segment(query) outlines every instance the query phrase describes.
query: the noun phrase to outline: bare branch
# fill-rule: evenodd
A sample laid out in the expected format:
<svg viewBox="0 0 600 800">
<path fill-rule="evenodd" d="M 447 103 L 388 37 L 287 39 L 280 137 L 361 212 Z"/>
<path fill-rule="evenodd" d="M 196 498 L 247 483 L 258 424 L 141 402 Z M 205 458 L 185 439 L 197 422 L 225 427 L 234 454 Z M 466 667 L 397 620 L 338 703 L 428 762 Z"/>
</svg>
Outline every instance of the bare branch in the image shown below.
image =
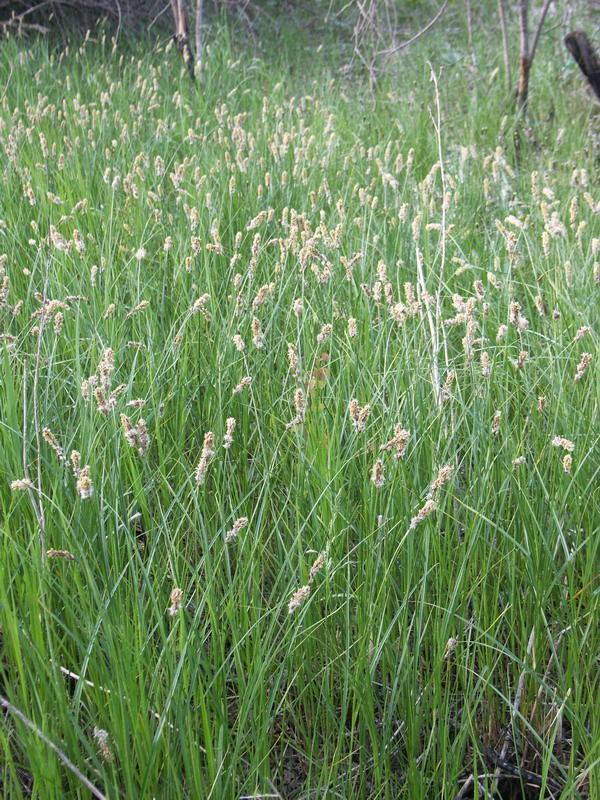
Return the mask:
<svg viewBox="0 0 600 800">
<path fill-rule="evenodd" d="M 523 693 L 527 668 L 526 666 L 522 671 L 519 678 L 516 691 L 511 714 L 511 721 L 513 726 L 519 712 Z M 505 761 L 510 743 L 512 727 L 509 727 L 507 731 L 500 756 L 500 761 Z M 528 641 L 526 658 L 530 657 L 533 651 L 535 640 L 535 628 L 532 628 L 530 636 Z M 497 790 L 497 784 L 501 774 L 500 765 L 496 770 L 496 778 L 493 789 L 494 794 Z"/>
<path fill-rule="evenodd" d="M 23 423 L 22 446 L 23 474 L 26 481 L 33 485 L 30 479 L 27 458 L 27 440 L 28 430 L 27 407 L 27 362 L 25 359 L 23 369 Z M 33 488 L 28 488 L 28 494 L 38 525 L 38 531 L 43 531 L 43 525 L 40 516 L 40 512 L 38 504 L 39 497 L 36 498 Z M 45 556 L 45 550 L 43 547 L 43 543 L 40 538 L 40 546 L 42 547 L 43 559 Z"/>
<path fill-rule="evenodd" d="M 45 515 L 42 497 L 42 479 L 41 446 L 38 407 L 38 389 L 41 358 L 41 349 L 44 327 L 47 321 L 46 314 L 47 297 L 49 281 L 49 255 L 46 259 L 46 268 L 42 301 L 42 312 L 40 317 L 33 383 L 33 421 L 37 453 L 37 489 L 38 495 L 37 499 L 39 512 L 38 519 L 38 532 L 42 564 L 46 562 L 46 552 Z"/>
<path fill-rule="evenodd" d="M 508 38 L 506 16 L 503 0 L 498 0 L 498 10 L 502 35 L 503 53 L 505 72 L 505 80 L 507 92 L 510 92 L 512 83 L 508 42 Z"/>
<path fill-rule="evenodd" d="M 59 748 L 28 718 L 5 698 L 0 695 L 0 705 L 24 724 L 54 752 L 62 762 L 78 779 L 92 794 L 98 800 L 106 800 L 105 795 L 100 792 L 81 772 Z"/>
<path fill-rule="evenodd" d="M 33 31 L 37 33 L 45 34 L 49 33 L 49 28 L 35 23 L 29 23 L 22 20 L 19 16 L 15 16 L 13 11 L 13 14 L 10 19 L 0 21 L 0 27 L 5 28 L 16 28 L 18 33 L 21 33 L 25 31 Z"/>
<path fill-rule="evenodd" d="M 526 111 L 527 102 L 530 66 L 529 47 L 528 18 L 528 14 L 529 0 L 519 0 L 518 4 L 519 18 L 520 48 L 519 75 L 519 81 L 517 93 L 517 100 L 519 108 L 523 111 Z"/>
<path fill-rule="evenodd" d="M 533 60 L 544 22 L 548 10 L 550 5 L 553 0 L 545 0 L 544 4 L 541 10 L 540 15 L 531 46 L 529 56 L 530 64 Z"/>
<path fill-rule="evenodd" d="M 382 55 L 389 55 L 407 47 L 419 38 L 425 33 L 432 28 L 435 23 L 439 20 L 448 4 L 448 0 L 445 0 L 439 10 L 429 23 L 411 38 L 391 48 L 379 51 L 376 54 L 377 56 Z"/>
</svg>

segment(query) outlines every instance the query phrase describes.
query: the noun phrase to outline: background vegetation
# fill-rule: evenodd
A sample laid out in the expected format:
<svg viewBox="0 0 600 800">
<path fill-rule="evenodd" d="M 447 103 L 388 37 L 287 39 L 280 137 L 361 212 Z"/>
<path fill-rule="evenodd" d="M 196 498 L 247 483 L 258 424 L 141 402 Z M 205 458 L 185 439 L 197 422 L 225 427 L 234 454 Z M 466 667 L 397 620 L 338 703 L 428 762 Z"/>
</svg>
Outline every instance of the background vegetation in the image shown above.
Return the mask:
<svg viewBox="0 0 600 800">
<path fill-rule="evenodd" d="M 518 117 L 505 87 L 497 20 L 474 21 L 470 47 L 461 7 L 369 85 L 368 74 L 331 27 L 282 27 L 279 39 L 260 30 L 245 40 L 228 25 L 213 30 L 200 81 L 192 84 L 169 38 L 133 40 L 99 24 L 82 40 L 6 40 L 0 53 L 2 176 L 0 222 L 2 351 L 0 360 L 1 658 L 0 784 L 4 797 L 89 798 L 84 776 L 100 798 L 322 798 L 599 797 L 598 475 L 599 135 L 597 112 L 561 41 L 575 18 L 551 16 L 533 71 L 528 120 Z M 72 762 L 73 773 L 15 713 L 19 711 Z"/>
</svg>

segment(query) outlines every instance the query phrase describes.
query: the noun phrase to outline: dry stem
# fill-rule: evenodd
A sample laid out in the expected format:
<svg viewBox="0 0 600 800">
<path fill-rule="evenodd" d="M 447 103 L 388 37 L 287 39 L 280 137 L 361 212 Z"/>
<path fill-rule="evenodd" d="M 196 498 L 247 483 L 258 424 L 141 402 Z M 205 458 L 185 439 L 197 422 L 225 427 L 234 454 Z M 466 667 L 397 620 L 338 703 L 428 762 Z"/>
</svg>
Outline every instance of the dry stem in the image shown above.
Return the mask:
<svg viewBox="0 0 600 800">
<path fill-rule="evenodd" d="M 526 666 L 521 672 L 517 686 L 511 714 L 511 725 L 508 729 L 505 738 L 500 756 L 501 761 L 505 761 L 510 743 L 511 738 L 511 734 L 516 718 L 519 713 L 520 706 L 524 689 L 525 679 L 527 672 Z M 526 658 L 531 656 L 533 650 L 535 639 L 535 628 L 532 628 L 527 647 L 527 653 Z M 494 795 L 497 791 L 498 781 L 501 771 L 499 766 L 495 772 L 496 776 L 492 791 Z"/>
<path fill-rule="evenodd" d="M 38 407 L 38 388 L 41 357 L 41 348 L 45 321 L 45 313 L 49 280 L 49 264 L 46 260 L 46 272 L 42 300 L 42 312 L 40 320 L 36 354 L 33 387 L 33 420 L 35 433 L 37 454 L 37 488 L 38 496 L 37 500 L 39 509 L 38 522 L 42 564 L 45 564 L 46 556 L 45 516 L 42 498 L 41 455 L 41 446 Z M 24 414 L 26 415 L 26 408 Z"/>
<path fill-rule="evenodd" d="M 22 447 L 23 473 L 25 479 L 31 483 L 29 475 L 27 456 L 27 434 L 28 430 L 27 411 L 27 363 L 25 359 L 23 370 L 23 424 Z M 44 562 L 46 553 L 44 532 L 45 528 L 43 517 L 43 508 L 41 508 L 41 500 L 38 506 L 39 494 L 37 500 L 32 488 L 28 488 L 28 493 L 38 525 L 38 533 L 40 546 L 42 554 L 42 562 Z"/>
<path fill-rule="evenodd" d="M 92 794 L 98 800 L 106 800 L 105 795 L 100 792 L 81 772 L 59 748 L 28 718 L 5 698 L 0 695 L 0 705 L 24 724 L 52 750 L 64 764 Z"/>
<path fill-rule="evenodd" d="M 503 56 L 505 71 L 505 82 L 507 92 L 510 92 L 512 81 L 511 76 L 510 59 L 509 54 L 506 15 L 503 0 L 498 0 L 498 10 L 502 37 L 503 51 Z"/>
</svg>

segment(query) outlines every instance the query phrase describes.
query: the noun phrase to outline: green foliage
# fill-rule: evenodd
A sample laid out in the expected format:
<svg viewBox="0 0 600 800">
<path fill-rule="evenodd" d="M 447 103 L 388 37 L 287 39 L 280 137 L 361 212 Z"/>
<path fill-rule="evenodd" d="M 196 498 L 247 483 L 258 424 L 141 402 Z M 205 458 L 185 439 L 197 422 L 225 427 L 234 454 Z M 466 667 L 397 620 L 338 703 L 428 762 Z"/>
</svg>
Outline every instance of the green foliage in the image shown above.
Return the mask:
<svg viewBox="0 0 600 800">
<path fill-rule="evenodd" d="M 491 792 L 494 768 L 482 755 L 510 740 L 509 756 L 542 779 L 527 796 L 541 796 L 558 783 L 561 799 L 598 795 L 598 644 L 598 266 L 600 241 L 597 152 L 593 152 L 594 119 L 581 93 L 556 93 L 553 82 L 534 70 L 531 129 L 508 117 L 501 75 L 489 79 L 453 56 L 453 42 L 435 41 L 439 106 L 426 52 L 373 100 L 360 84 L 338 77 L 322 53 L 274 52 L 272 62 L 235 50 L 225 30 L 208 51 L 201 86 L 191 85 L 172 46 L 112 45 L 100 31 L 85 43 L 55 52 L 42 40 L 25 49 L 9 40 L 2 49 L 0 253 L 5 253 L 0 372 L 0 492 L 3 556 L 0 562 L 0 692 L 32 720 L 108 798 L 370 797 L 453 798 L 471 772 Z M 23 724 L 6 715 L 0 733 L 3 797 L 88 797 L 76 778 Z M 94 493 L 86 500 L 68 459 L 74 449 L 89 469 Z M 347 406 L 353 398 L 371 408 L 362 433 L 354 426 Z M 43 508 L 45 547 L 74 556 L 41 558 L 39 507 Z M 392 442 L 399 423 L 411 434 L 402 458 Z M 123 436 L 121 413 L 138 432 L 137 449 Z M 376 459 L 383 461 L 385 483 L 377 489 L 371 478 Z M 222 447 L 228 417 L 237 420 L 230 449 Z M 228 543 L 226 533 L 244 516 L 249 523 Z M 260 319 L 263 347 L 253 344 L 253 317 Z M 584 352 L 593 358 L 579 381 L 573 382 Z M 443 466 L 453 468 L 444 486 L 431 487 Z M 438 509 L 415 521 L 431 493 Z M 307 585 L 304 600 L 289 614 L 291 596 Z M 149 430 L 150 448 L 140 447 L 141 417 Z M 557 435 L 575 443 L 573 453 L 551 443 Z M 201 486 L 195 479 L 204 446 L 206 474 Z M 11 483 L 29 477 L 32 491 L 11 490 Z M 289 343 L 298 355 L 298 373 L 290 368 Z M 102 374 L 107 413 L 99 412 Z M 251 385 L 233 393 L 246 375 Z"/>
</svg>

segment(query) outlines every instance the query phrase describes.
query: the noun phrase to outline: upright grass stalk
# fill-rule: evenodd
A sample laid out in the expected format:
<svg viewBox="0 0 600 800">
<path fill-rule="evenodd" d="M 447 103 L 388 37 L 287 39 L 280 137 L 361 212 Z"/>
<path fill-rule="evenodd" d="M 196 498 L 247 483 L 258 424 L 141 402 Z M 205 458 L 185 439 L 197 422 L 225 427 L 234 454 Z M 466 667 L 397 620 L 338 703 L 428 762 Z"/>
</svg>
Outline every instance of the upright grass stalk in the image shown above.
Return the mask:
<svg viewBox="0 0 600 800">
<path fill-rule="evenodd" d="M 171 43 L 114 43 L 102 25 L 86 43 L 54 51 L 46 43 L 6 41 L 0 57 L 0 74 L 12 75 L 0 106 L 3 193 L 0 202 L 0 536 L 1 696 L 30 720 L 105 797 L 291 797 L 432 798 L 492 792 L 503 770 L 537 790 L 577 798 L 598 793 L 597 627 L 598 483 L 597 296 L 600 284 L 595 163 L 582 157 L 591 145 L 589 112 L 540 73 L 536 99 L 555 114 L 534 149 L 521 140 L 517 165 L 501 82 L 483 86 L 415 49 L 412 74 L 380 75 L 381 91 L 366 117 L 356 113 L 370 99 L 369 86 L 343 77 L 298 29 L 286 47 L 247 51 L 226 29 L 204 53 L 202 97 L 191 86 Z M 5 706 L 0 735 L 0 782 L 12 799 L 41 794 L 48 800 L 76 797 L 89 790 Z M 479 57 L 482 71 L 497 64 L 494 53 Z M 473 26 L 473 48 L 486 53 Z M 435 34 L 436 53 L 449 44 Z"/>
</svg>

